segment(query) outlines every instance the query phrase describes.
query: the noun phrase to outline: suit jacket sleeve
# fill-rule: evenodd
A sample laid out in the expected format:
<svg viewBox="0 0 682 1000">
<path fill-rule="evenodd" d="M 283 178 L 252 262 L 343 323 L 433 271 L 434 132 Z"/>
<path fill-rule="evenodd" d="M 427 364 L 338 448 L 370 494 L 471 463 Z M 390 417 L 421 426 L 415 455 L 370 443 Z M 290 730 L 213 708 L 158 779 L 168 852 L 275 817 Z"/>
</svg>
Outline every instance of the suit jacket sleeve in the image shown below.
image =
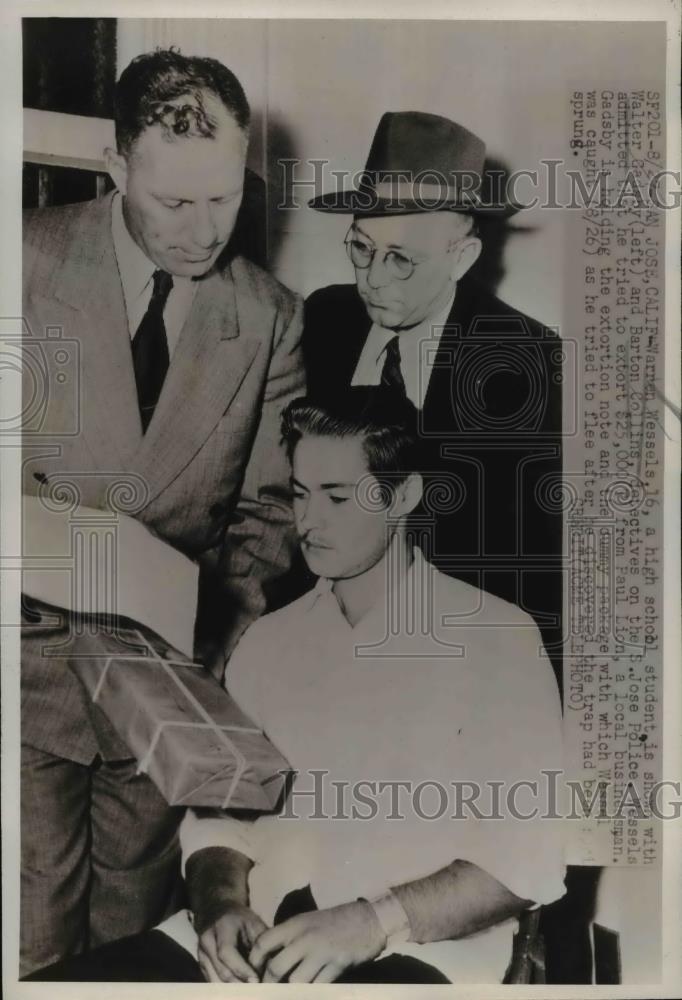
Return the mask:
<svg viewBox="0 0 682 1000">
<path fill-rule="evenodd" d="M 222 648 L 210 656 L 215 673 L 219 675 L 226 659 L 249 624 L 264 612 L 272 585 L 289 567 L 296 542 L 292 513 L 289 464 L 281 440 L 280 422 L 283 410 L 291 400 L 305 394 L 305 380 L 301 355 L 302 307 L 299 299 L 292 300 L 278 314 L 272 355 L 262 401 L 260 419 L 245 472 L 238 502 L 227 525 L 222 546 L 217 556 L 219 561 L 219 574 L 223 582 L 221 601 L 230 608 L 230 632 L 220 640 Z"/>
</svg>

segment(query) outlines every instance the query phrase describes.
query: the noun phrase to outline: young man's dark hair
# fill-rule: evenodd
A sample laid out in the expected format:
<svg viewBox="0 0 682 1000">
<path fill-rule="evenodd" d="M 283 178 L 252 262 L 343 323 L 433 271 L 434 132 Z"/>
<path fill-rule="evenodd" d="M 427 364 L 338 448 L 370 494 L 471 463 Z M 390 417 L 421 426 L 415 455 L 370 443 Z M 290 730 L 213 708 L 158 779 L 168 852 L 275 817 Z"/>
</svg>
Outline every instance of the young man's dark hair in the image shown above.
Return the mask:
<svg viewBox="0 0 682 1000">
<path fill-rule="evenodd" d="M 396 390 L 380 386 L 354 386 L 336 393 L 325 394 L 324 398 L 308 397 L 293 400 L 284 411 L 282 418 L 282 434 L 290 461 L 296 445 L 303 435 L 336 437 L 361 436 L 369 472 L 391 493 L 394 486 L 402 482 L 412 473 L 419 471 L 417 440 L 417 411 L 410 401 Z"/>
<path fill-rule="evenodd" d="M 148 127 L 157 123 L 162 125 L 168 138 L 184 135 L 198 135 L 211 138 L 217 125 L 205 105 L 203 95 L 207 92 L 215 95 L 223 104 L 243 131 L 247 133 L 250 120 L 250 110 L 243 88 L 233 73 L 217 60 L 206 57 L 189 57 L 172 48 L 143 54 L 135 58 L 123 72 L 116 86 L 115 97 L 115 124 L 118 152 L 129 154 L 137 138 Z M 187 104 L 178 104 L 178 98 L 188 96 Z"/>
</svg>

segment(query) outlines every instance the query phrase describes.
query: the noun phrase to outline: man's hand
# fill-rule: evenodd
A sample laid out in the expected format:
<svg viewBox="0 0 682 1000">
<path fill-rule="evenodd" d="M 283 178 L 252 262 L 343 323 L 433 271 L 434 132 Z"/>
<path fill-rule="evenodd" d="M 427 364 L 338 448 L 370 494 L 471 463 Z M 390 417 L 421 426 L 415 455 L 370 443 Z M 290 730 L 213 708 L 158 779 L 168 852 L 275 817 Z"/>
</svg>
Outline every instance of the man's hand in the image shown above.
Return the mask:
<svg viewBox="0 0 682 1000">
<path fill-rule="evenodd" d="M 386 938 L 371 906 L 367 902 L 358 901 L 326 909 L 298 915 L 262 933 L 249 954 L 249 963 L 260 975 L 263 982 L 289 981 L 299 983 L 321 982 L 332 983 L 348 968 L 374 958 L 385 948 Z"/>
<path fill-rule="evenodd" d="M 259 975 L 245 958 L 260 935 L 268 929 L 260 917 L 248 907 L 239 903 L 232 903 L 220 917 L 199 936 L 198 960 L 202 973 L 208 982 L 259 982 Z"/>
</svg>

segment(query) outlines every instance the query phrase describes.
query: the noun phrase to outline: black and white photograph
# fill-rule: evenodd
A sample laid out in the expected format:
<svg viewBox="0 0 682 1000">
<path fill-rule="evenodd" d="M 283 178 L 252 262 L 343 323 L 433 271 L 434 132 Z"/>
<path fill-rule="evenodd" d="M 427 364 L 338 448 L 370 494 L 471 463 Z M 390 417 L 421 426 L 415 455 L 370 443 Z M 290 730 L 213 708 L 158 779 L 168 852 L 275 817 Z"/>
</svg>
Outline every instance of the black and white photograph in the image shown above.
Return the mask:
<svg viewBox="0 0 682 1000">
<path fill-rule="evenodd" d="M 560 16 L 547 2 L 522 16 L 424 10 L 236 13 L 226 4 L 192 12 L 18 5 L 6 19 L 6 215 L 0 332 L 2 507 L 3 968 L 6 997 L 102 996 L 103 984 L 140 984 L 140 998 L 169 983 L 194 998 L 210 983 L 241 999 L 277 982 L 297 996 L 390 997 L 399 983 L 406 997 L 463 995 L 574 986 L 576 994 L 673 996 L 681 986 L 679 489 L 680 471 L 679 236 L 680 232 L 679 5 L 654 2 Z"/>
</svg>

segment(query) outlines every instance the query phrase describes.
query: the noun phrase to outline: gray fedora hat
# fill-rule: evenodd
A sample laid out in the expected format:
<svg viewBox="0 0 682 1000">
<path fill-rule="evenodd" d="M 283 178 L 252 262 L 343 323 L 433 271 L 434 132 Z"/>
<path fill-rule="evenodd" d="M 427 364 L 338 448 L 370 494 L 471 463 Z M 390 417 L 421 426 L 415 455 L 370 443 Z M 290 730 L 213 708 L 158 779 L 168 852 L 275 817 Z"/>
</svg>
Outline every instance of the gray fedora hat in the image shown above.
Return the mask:
<svg viewBox="0 0 682 1000">
<path fill-rule="evenodd" d="M 357 188 L 332 192 L 318 196 L 308 202 L 309 207 L 322 212 L 363 215 L 405 214 L 448 210 L 474 213 L 511 215 L 524 206 L 506 201 L 495 201 L 482 195 L 486 146 L 480 138 L 464 127 L 442 116 L 413 111 L 383 113 L 374 136 L 364 172 L 360 175 Z"/>
</svg>

